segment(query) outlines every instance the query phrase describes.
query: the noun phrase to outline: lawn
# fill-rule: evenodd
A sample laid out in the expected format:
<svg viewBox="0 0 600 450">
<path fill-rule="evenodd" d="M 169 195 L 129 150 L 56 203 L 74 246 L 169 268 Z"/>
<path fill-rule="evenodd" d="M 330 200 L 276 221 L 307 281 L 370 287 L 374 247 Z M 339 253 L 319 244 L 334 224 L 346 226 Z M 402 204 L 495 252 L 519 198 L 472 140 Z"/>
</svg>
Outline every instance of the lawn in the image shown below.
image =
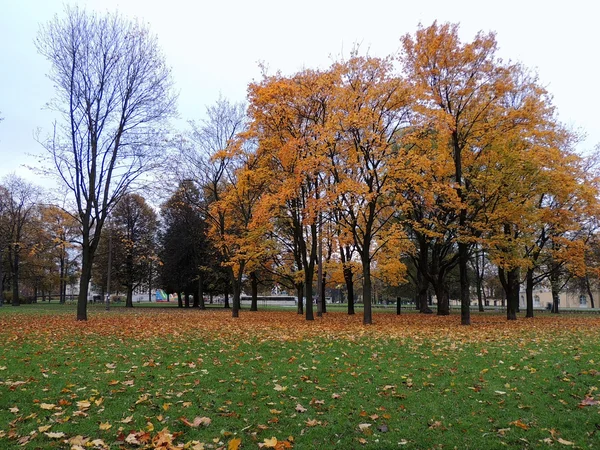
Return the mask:
<svg viewBox="0 0 600 450">
<path fill-rule="evenodd" d="M 0 307 L 0 335 L 3 345 L 0 361 L 0 448 L 136 449 L 143 448 L 232 449 L 275 448 L 318 449 L 469 448 L 600 448 L 600 317 L 580 315 L 547 316 L 507 323 L 502 315 L 473 314 L 471 327 L 459 326 L 459 316 L 442 317 L 413 314 L 375 314 L 373 326 L 363 327 L 360 314 L 352 317 L 334 311 L 310 323 L 291 311 L 242 312 L 239 319 L 231 319 L 229 311 L 144 308 L 103 310 L 100 305 L 90 308 L 88 323 L 76 322 L 73 305 L 25 305 Z"/>
</svg>

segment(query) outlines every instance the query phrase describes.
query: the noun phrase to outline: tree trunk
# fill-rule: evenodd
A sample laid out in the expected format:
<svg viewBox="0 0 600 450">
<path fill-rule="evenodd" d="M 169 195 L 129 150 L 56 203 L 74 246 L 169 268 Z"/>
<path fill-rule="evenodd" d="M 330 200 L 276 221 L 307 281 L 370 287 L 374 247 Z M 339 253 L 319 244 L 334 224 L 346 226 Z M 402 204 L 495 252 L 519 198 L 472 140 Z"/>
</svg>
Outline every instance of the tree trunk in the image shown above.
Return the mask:
<svg viewBox="0 0 600 450">
<path fill-rule="evenodd" d="M 427 300 L 428 298 L 428 290 L 429 284 L 427 280 L 423 275 L 420 270 L 417 270 L 417 285 L 415 302 L 416 304 L 416 308 L 419 312 L 427 314 L 427 313 L 431 313 L 431 310 L 429 309 Z"/>
<path fill-rule="evenodd" d="M 305 275 L 305 283 L 304 283 L 306 302 L 306 320 L 310 321 L 314 320 L 313 295 L 313 291 L 312 286 L 313 276 L 312 271 L 306 270 Z"/>
<path fill-rule="evenodd" d="M 301 315 L 305 314 L 304 313 L 303 301 L 304 293 L 303 283 L 297 283 L 296 285 L 297 297 L 297 313 Z"/>
<path fill-rule="evenodd" d="M 592 309 L 595 308 L 594 303 L 594 299 L 592 291 L 591 286 L 589 279 L 589 277 L 586 273 L 585 281 L 587 293 L 590 299 L 590 306 Z"/>
<path fill-rule="evenodd" d="M 360 256 L 362 256 L 363 285 L 363 306 L 364 310 L 363 319 L 363 324 L 373 324 L 372 315 L 372 286 L 370 266 L 370 262 L 368 254 L 369 252 L 369 248 L 366 244 L 363 250 L 364 254 Z"/>
<path fill-rule="evenodd" d="M 534 318 L 533 301 L 533 290 L 534 286 L 533 275 L 533 268 L 528 268 L 526 275 L 526 286 L 525 290 L 526 294 L 526 318 Z"/>
<path fill-rule="evenodd" d="M 437 315 L 442 316 L 446 316 L 450 314 L 449 295 L 449 291 L 445 283 L 441 282 L 442 283 L 437 283 L 434 287 L 435 292 L 437 300 Z"/>
<path fill-rule="evenodd" d="M 186 291 L 185 290 L 184 295 L 185 308 L 189 308 L 190 306 L 190 295 L 188 291 Z"/>
<path fill-rule="evenodd" d="M 343 274 L 346 286 L 347 291 L 348 303 L 347 309 L 348 311 L 348 315 L 355 315 L 354 302 L 354 290 L 353 275 L 352 268 L 349 263 L 349 260 L 351 256 L 351 250 L 349 246 L 343 247 L 340 243 L 340 255 L 343 267 Z"/>
<path fill-rule="evenodd" d="M 517 316 L 516 316 L 519 298 L 519 286 L 520 268 L 513 268 L 507 271 L 499 266 L 498 271 L 498 276 L 503 287 L 506 298 L 506 306 L 507 320 L 517 320 Z"/>
<path fill-rule="evenodd" d="M 353 275 L 351 267 L 344 267 L 344 275 L 347 292 L 347 303 L 348 301 L 347 311 L 348 315 L 355 315 L 355 301 L 354 290 Z"/>
<path fill-rule="evenodd" d="M 224 301 L 224 307 L 225 309 L 229 309 L 230 308 L 229 295 L 229 283 L 227 283 L 225 284 Z"/>
<path fill-rule="evenodd" d="M 258 311 L 258 304 L 257 300 L 258 294 L 258 278 L 255 271 L 250 272 L 251 286 L 251 304 L 250 311 Z"/>
<path fill-rule="evenodd" d="M 182 293 L 178 291 L 177 294 L 178 302 L 178 306 L 179 308 L 183 308 L 183 302 L 181 294 Z"/>
<path fill-rule="evenodd" d="M 87 301 L 89 285 L 91 278 L 92 259 L 93 255 L 89 245 L 89 239 L 84 235 L 82 249 L 82 255 L 81 274 L 80 278 L 76 321 L 87 321 Z"/>
<path fill-rule="evenodd" d="M 559 277 L 555 268 L 551 273 L 550 277 L 552 296 L 552 302 L 551 313 L 559 314 L 559 304 L 560 294 Z"/>
<path fill-rule="evenodd" d="M 131 285 L 127 285 L 126 288 L 126 300 L 125 307 L 129 308 L 133 308 L 133 286 Z"/>
<path fill-rule="evenodd" d="M 322 300 L 322 312 L 325 313 L 327 312 L 326 299 L 325 295 L 326 291 L 326 281 L 327 273 L 323 270 L 321 285 L 321 290 L 320 297 Z"/>
<path fill-rule="evenodd" d="M 242 294 L 242 279 L 241 270 L 240 273 L 233 281 L 233 307 L 231 311 L 231 317 L 240 317 L 240 313 L 241 305 L 240 298 Z"/>
<path fill-rule="evenodd" d="M 19 244 L 15 244 L 14 249 L 13 261 L 12 286 L 12 291 L 13 295 L 12 302 L 12 306 L 20 306 L 19 289 Z"/>
</svg>

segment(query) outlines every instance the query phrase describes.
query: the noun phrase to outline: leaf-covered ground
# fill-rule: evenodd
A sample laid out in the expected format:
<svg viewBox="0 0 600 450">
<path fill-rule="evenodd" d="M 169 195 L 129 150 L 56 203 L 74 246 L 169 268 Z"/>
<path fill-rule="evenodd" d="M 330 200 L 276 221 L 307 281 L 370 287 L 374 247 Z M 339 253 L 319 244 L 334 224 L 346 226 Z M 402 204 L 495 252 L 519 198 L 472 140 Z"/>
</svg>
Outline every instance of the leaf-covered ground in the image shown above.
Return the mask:
<svg viewBox="0 0 600 450">
<path fill-rule="evenodd" d="M 240 319 L 231 319 L 228 311 L 168 310 L 149 309 L 93 311 L 87 323 L 75 322 L 73 311 L 45 314 L 35 307 L 3 308 L 0 314 L 0 335 L 3 347 L 0 359 L 0 448 L 124 448 L 250 449 L 255 448 L 338 449 L 547 447 L 600 448 L 600 317 L 565 315 L 508 322 L 500 315 L 474 315 L 472 327 L 459 326 L 459 317 L 378 314 L 373 326 L 363 327 L 360 317 L 331 312 L 311 323 L 292 312 L 243 312 Z"/>
</svg>

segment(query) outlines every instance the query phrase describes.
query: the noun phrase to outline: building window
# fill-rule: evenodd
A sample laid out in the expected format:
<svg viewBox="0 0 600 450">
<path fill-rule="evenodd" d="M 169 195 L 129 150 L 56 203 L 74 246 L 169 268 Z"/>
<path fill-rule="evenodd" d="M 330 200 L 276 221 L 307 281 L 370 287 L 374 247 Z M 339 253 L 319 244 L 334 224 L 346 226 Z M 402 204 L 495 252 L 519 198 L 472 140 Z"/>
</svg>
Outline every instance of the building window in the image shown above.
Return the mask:
<svg viewBox="0 0 600 450">
<path fill-rule="evenodd" d="M 587 302 L 587 299 L 585 295 L 580 295 L 579 300 L 580 307 L 581 306 L 586 306 Z"/>
<path fill-rule="evenodd" d="M 540 299 L 539 295 L 535 295 L 534 298 L 534 305 L 539 306 L 540 304 Z"/>
</svg>

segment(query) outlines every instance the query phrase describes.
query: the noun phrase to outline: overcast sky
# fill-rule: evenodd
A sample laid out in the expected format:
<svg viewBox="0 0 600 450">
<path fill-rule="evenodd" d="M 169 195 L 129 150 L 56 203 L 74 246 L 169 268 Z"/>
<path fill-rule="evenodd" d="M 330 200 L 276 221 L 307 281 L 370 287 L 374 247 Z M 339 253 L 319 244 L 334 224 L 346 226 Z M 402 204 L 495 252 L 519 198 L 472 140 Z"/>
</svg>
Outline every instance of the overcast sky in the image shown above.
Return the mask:
<svg viewBox="0 0 600 450">
<path fill-rule="evenodd" d="M 264 62 L 272 72 L 279 70 L 288 75 L 303 68 L 327 67 L 334 58 L 347 54 L 356 42 L 373 56 L 384 56 L 397 52 L 401 35 L 415 32 L 419 23 L 428 26 L 435 20 L 442 22 L 459 22 L 462 41 L 470 41 L 479 30 L 496 32 L 502 58 L 519 61 L 537 71 L 541 82 L 554 96 L 554 103 L 563 122 L 586 133 L 588 137 L 577 147 L 581 152 L 590 151 L 600 140 L 599 117 L 600 99 L 598 47 L 600 43 L 599 8 L 593 0 L 556 1 L 526 0 L 496 2 L 457 0 L 452 1 L 352 0 L 339 1 L 319 0 L 291 1 L 279 0 L 198 0 L 194 1 L 80 0 L 78 4 L 99 12 L 119 10 L 125 16 L 146 21 L 155 33 L 170 65 L 179 94 L 180 127 L 184 127 L 186 120 L 202 118 L 206 106 L 214 102 L 220 94 L 234 101 L 244 101 L 248 83 L 260 77 L 259 63 Z M 34 137 L 36 128 L 48 133 L 56 114 L 43 107 L 54 96 L 53 87 L 45 75 L 50 65 L 35 49 L 34 41 L 40 24 L 63 12 L 63 0 L 3 0 L 0 18 L 0 114 L 4 119 L 0 124 L 0 177 L 13 172 L 32 180 L 36 176 L 22 166 L 35 164 L 35 159 L 29 155 L 42 152 Z"/>
</svg>

